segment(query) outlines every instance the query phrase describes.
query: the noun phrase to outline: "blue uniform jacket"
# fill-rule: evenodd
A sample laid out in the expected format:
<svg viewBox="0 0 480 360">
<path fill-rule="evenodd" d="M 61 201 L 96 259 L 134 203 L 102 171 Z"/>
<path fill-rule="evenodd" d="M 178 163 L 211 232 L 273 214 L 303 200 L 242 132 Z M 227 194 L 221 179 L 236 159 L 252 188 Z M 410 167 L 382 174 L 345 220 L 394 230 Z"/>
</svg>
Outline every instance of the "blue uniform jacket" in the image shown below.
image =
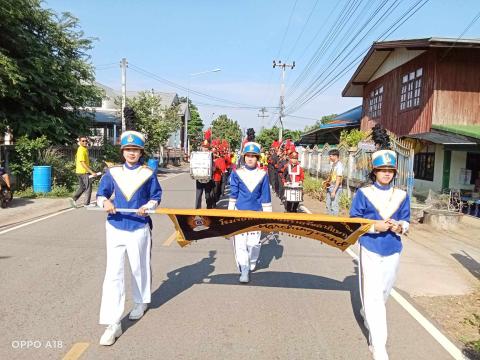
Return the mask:
<svg viewBox="0 0 480 360">
<path fill-rule="evenodd" d="M 237 210 L 246 210 L 261 211 L 267 209 L 267 211 L 271 211 L 271 197 L 268 176 L 264 170 L 257 168 L 251 169 L 245 166 L 232 172 L 230 179 L 230 203 L 234 202 Z"/>
<path fill-rule="evenodd" d="M 356 193 L 352 201 L 350 212 L 350 216 L 375 220 L 381 220 L 390 219 L 401 222 L 408 226 L 410 219 L 410 203 L 409 198 L 405 191 L 389 186 L 382 186 L 377 183 L 360 189 Z M 370 232 L 361 236 L 359 242 L 363 246 L 368 250 L 383 256 L 388 256 L 402 251 L 401 237 L 397 234 L 389 230 L 385 232 Z"/>
<path fill-rule="evenodd" d="M 162 190 L 157 178 L 153 171 L 148 167 L 138 164 L 132 167 L 125 164 L 111 167 L 101 179 L 97 193 L 97 198 L 102 196 L 108 199 L 115 194 L 113 201 L 115 208 L 122 208 L 137 209 L 147 204 L 151 199 L 160 203 Z M 151 217 L 147 216 L 146 217 L 131 213 L 117 213 L 115 214 L 109 214 L 107 220 L 111 225 L 118 229 L 129 231 L 138 229 L 144 227 L 147 223 L 152 227 Z"/>
</svg>

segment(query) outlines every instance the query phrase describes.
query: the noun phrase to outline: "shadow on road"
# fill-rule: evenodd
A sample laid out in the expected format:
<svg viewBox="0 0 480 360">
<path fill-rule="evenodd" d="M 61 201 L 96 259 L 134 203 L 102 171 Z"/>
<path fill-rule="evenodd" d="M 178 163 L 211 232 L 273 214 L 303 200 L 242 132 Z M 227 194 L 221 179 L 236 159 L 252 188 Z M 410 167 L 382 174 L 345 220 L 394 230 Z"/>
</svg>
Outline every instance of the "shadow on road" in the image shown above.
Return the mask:
<svg viewBox="0 0 480 360">
<path fill-rule="evenodd" d="M 352 309 L 355 319 L 368 343 L 368 331 L 364 325 L 363 319 L 360 314 L 361 302 L 358 284 L 358 266 L 354 261 L 354 269 L 355 275 L 347 276 L 342 282 L 340 281 L 317 275 L 290 272 L 268 271 L 255 273 L 251 275 L 251 280 L 248 286 L 255 286 L 319 290 L 346 291 L 350 292 L 350 297 Z M 208 284 L 229 285 L 238 285 L 238 274 L 220 274 L 208 277 Z"/>
<path fill-rule="evenodd" d="M 480 263 L 478 262 L 471 256 L 470 256 L 467 252 L 463 251 L 463 255 L 458 253 L 450 254 L 464 267 L 474 276 L 479 280 L 480 280 Z"/>
<path fill-rule="evenodd" d="M 162 282 L 162 283 L 152 294 L 151 303 L 149 307 L 150 310 L 158 308 L 191 287 L 196 284 L 201 284 L 205 278 L 214 271 L 215 267 L 213 265 L 216 259 L 216 251 L 209 251 L 209 256 L 195 263 L 175 270 L 167 273 L 168 279 Z M 125 332 L 136 323 L 128 319 L 128 314 L 121 320 L 123 332 Z"/>
<path fill-rule="evenodd" d="M 168 279 L 163 282 L 158 289 L 153 292 L 152 299 L 151 308 L 157 308 L 166 303 L 173 298 L 194 285 L 203 283 L 203 280 L 216 269 L 213 264 L 216 259 L 216 251 L 209 251 L 209 256 L 191 265 L 188 265 L 167 273 Z"/>
<path fill-rule="evenodd" d="M 272 233 L 270 234 L 262 233 L 262 245 L 259 258 L 257 264 L 255 271 L 268 268 L 273 260 L 274 259 L 279 260 L 283 255 L 284 247 L 280 244 L 280 240 L 278 238 L 278 233 Z M 268 240 L 264 241 L 265 237 Z"/>
<path fill-rule="evenodd" d="M 33 200 L 26 198 L 16 198 L 14 197 L 12 201 L 8 204 L 8 208 L 15 208 L 19 207 L 26 206 L 33 204 L 34 202 Z"/>
</svg>

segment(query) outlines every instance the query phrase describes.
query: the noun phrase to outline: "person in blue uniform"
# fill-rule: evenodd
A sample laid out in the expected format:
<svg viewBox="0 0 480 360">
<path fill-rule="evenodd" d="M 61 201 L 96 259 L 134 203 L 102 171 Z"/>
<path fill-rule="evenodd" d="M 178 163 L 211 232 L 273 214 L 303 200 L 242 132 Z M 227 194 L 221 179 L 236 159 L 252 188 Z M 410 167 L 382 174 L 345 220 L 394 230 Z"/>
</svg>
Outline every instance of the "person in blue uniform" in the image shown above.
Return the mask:
<svg viewBox="0 0 480 360">
<path fill-rule="evenodd" d="M 387 338 L 386 302 L 396 279 L 400 256 L 402 249 L 401 235 L 408 231 L 410 218 L 410 201 L 406 192 L 391 185 L 397 171 L 397 157 L 395 152 L 387 149 L 377 151 L 372 154 L 372 165 L 373 169 L 370 175 L 373 184 L 358 190 L 353 198 L 350 212 L 350 216 L 376 220 L 368 232 L 359 239 L 360 246 L 359 265 L 359 279 L 360 293 L 363 307 L 361 311 L 366 327 L 369 331 L 369 347 L 375 360 L 387 360 L 388 356 L 386 348 Z"/>
<path fill-rule="evenodd" d="M 126 131 L 121 134 L 121 151 L 125 161 L 123 165 L 110 167 L 106 173 L 101 179 L 97 193 L 97 205 L 105 210 L 108 214 L 106 225 L 106 240 L 107 258 L 106 271 L 103 286 L 99 324 L 108 325 L 100 340 L 100 345 L 112 345 L 122 333 L 121 320 L 123 315 L 125 298 L 124 267 L 125 254 L 127 254 L 132 272 L 131 280 L 132 284 L 133 298 L 135 305 L 128 317 L 132 320 L 141 319 L 151 300 L 151 279 L 150 258 L 152 221 L 145 211 L 155 209 L 160 203 L 162 190 L 155 174 L 150 168 L 142 164 L 140 160 L 144 153 L 145 138 L 141 133 L 134 131 Z M 138 209 L 137 213 L 122 213 L 115 210 L 120 208 Z"/>
<path fill-rule="evenodd" d="M 252 142 L 247 142 L 244 146 L 242 154 L 244 161 L 244 165 L 233 171 L 230 177 L 230 194 L 228 210 L 247 210 L 272 212 L 272 207 L 269 181 L 267 172 L 257 166 L 261 152 L 261 147 L 258 143 Z M 234 236 L 233 240 L 236 262 L 241 274 L 239 280 L 242 283 L 249 283 L 249 272 L 254 270 L 260 253 L 261 243 L 260 245 L 261 231 L 251 231 Z"/>
</svg>

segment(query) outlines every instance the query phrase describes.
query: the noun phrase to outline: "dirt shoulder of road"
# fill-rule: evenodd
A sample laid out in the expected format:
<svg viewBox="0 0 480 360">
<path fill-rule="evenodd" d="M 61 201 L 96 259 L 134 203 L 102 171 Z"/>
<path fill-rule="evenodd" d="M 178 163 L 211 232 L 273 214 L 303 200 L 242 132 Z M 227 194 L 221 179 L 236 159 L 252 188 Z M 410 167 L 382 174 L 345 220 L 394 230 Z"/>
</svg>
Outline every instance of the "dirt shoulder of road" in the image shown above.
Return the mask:
<svg viewBox="0 0 480 360">
<path fill-rule="evenodd" d="M 399 275 L 396 287 L 407 294 L 419 310 L 436 323 L 450 339 L 454 340 L 470 359 L 480 359 L 480 238 L 480 219 L 465 216 L 460 226 L 447 230 L 435 229 L 428 225 L 418 223 L 412 223 L 409 235 L 403 239 L 404 247 L 402 254 Z M 304 206 L 314 213 L 326 213 L 325 203 L 305 195 Z"/>
</svg>

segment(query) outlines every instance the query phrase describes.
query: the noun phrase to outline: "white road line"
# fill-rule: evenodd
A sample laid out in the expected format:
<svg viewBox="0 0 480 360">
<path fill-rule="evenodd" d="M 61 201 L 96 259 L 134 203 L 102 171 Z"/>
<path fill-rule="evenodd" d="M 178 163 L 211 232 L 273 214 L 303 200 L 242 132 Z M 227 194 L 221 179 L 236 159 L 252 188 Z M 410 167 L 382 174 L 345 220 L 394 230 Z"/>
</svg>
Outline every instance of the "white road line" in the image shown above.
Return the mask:
<svg viewBox="0 0 480 360">
<path fill-rule="evenodd" d="M 14 227 L 1 231 L 0 230 L 0 235 L 13 231 L 17 229 L 22 228 L 29 225 L 45 220 L 49 218 L 54 217 L 67 212 L 74 210 L 77 210 L 74 208 L 67 208 L 69 209 L 62 210 L 56 213 L 37 219 L 30 221 Z"/>
<path fill-rule="evenodd" d="M 58 212 L 27 222 L 2 231 L 0 231 L 0 235 L 16 230 L 35 223 L 54 217 L 73 210 L 77 210 L 74 208 L 67 208 L 69 209 L 62 210 Z M 159 182 L 165 181 L 186 173 L 180 173 L 174 175 L 170 177 L 159 180 Z"/>
<path fill-rule="evenodd" d="M 469 360 L 466 356 L 462 354 L 461 350 L 459 349 L 444 335 L 427 319 L 411 304 L 399 293 L 395 289 L 391 289 L 391 294 L 392 298 L 410 314 L 432 337 L 456 360 Z M 358 262 L 359 258 L 350 248 L 345 251 L 347 253 Z M 306 207 L 303 205 L 298 208 L 307 213 L 312 214 L 312 212 Z"/>
</svg>

